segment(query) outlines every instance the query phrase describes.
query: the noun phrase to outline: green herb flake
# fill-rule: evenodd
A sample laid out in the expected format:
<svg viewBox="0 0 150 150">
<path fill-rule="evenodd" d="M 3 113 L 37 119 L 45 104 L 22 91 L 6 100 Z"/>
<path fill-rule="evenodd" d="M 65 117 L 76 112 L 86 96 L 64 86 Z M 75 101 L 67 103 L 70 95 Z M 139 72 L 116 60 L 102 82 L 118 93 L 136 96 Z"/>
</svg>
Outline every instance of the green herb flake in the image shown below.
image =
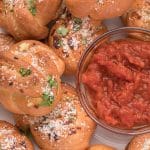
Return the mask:
<svg viewBox="0 0 150 150">
<path fill-rule="evenodd" d="M 61 39 L 58 40 L 58 45 L 59 47 L 63 46 L 63 43 Z"/>
<path fill-rule="evenodd" d="M 48 82 L 50 87 L 52 88 L 57 86 L 57 83 L 54 77 L 50 75 L 49 77 L 48 75 L 48 79 L 47 82 Z"/>
<path fill-rule="evenodd" d="M 77 24 L 82 24 L 82 20 L 79 18 L 74 18 L 74 23 Z"/>
<path fill-rule="evenodd" d="M 20 68 L 19 72 L 23 78 L 24 77 L 28 76 L 33 72 L 29 69 L 23 68 Z"/>
<path fill-rule="evenodd" d="M 74 18 L 73 25 L 73 30 L 75 31 L 79 31 L 81 28 L 82 24 L 82 20 L 79 18 Z"/>
<path fill-rule="evenodd" d="M 51 104 L 52 104 L 54 100 L 54 96 L 51 94 L 47 93 L 43 93 L 42 96 L 43 101 L 38 105 L 41 106 L 51 106 Z"/>
<path fill-rule="evenodd" d="M 56 30 L 57 34 L 58 34 L 62 36 L 66 36 L 68 34 L 69 30 L 64 26 L 61 26 Z"/>
<path fill-rule="evenodd" d="M 36 0 L 28 0 L 28 6 L 29 4 L 28 9 L 30 11 L 33 16 L 35 16 L 37 11 L 36 8 Z"/>
</svg>

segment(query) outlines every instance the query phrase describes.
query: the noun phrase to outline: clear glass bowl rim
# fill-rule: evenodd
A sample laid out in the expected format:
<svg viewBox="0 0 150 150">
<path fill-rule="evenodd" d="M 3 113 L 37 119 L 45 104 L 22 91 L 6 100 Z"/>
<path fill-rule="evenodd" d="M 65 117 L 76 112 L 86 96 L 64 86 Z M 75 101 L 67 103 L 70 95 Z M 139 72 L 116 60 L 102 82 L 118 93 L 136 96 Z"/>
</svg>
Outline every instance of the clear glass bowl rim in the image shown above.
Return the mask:
<svg viewBox="0 0 150 150">
<path fill-rule="evenodd" d="M 99 42 L 100 41 L 111 35 L 113 35 L 127 31 L 127 33 L 130 32 L 135 32 L 139 33 L 146 34 L 149 36 L 150 36 L 150 30 L 145 29 L 136 27 L 122 27 L 120 28 L 114 29 L 107 32 L 97 37 L 86 49 L 82 55 L 78 65 L 78 67 L 76 75 L 76 88 L 78 93 L 79 99 L 81 103 L 82 106 L 90 118 L 98 125 L 105 129 L 118 134 L 131 135 L 135 135 L 147 133 L 150 133 L 150 128 L 149 126 L 147 130 L 147 128 L 143 130 L 133 130 L 121 129 L 113 127 L 109 125 L 103 123 L 94 115 L 90 112 L 90 109 L 82 95 L 81 85 L 80 78 L 81 69 L 83 66 L 85 60 L 88 55 Z M 132 38 L 134 39 L 133 36 Z"/>
</svg>

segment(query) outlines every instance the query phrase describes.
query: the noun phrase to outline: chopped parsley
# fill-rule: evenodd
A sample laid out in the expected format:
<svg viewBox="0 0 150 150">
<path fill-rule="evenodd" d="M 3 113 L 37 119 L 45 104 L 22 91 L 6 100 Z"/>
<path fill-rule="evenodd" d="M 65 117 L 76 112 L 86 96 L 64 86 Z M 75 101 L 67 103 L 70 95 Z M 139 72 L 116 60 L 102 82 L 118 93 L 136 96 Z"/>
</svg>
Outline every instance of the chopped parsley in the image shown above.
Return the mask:
<svg viewBox="0 0 150 150">
<path fill-rule="evenodd" d="M 51 106 L 52 102 L 53 104 L 54 99 L 54 95 L 52 94 L 47 93 L 43 93 L 42 96 L 43 101 L 38 105 L 43 106 Z"/>
<path fill-rule="evenodd" d="M 51 91 L 47 92 L 44 92 L 42 95 L 42 97 L 43 101 L 38 105 L 41 106 L 51 106 L 53 102 L 55 97 L 54 96 L 54 92 L 53 94 L 52 88 L 57 87 L 57 82 L 53 76 L 51 75 L 49 75 L 48 78 L 47 83 L 48 81 L 48 86 L 49 86 Z"/>
<path fill-rule="evenodd" d="M 61 26 L 56 30 L 57 34 L 58 34 L 62 36 L 66 36 L 67 35 L 69 31 L 68 30 L 65 26 Z"/>
<path fill-rule="evenodd" d="M 28 0 L 28 6 L 29 4 L 28 9 L 30 11 L 33 16 L 35 16 L 37 11 L 36 6 L 36 0 Z"/>
<path fill-rule="evenodd" d="M 50 75 L 49 77 L 48 75 L 48 80 L 47 81 L 49 84 L 50 88 L 56 87 L 57 85 L 57 83 L 54 77 Z"/>
<path fill-rule="evenodd" d="M 82 20 L 79 18 L 74 18 L 73 23 L 73 30 L 75 31 L 79 31 L 81 28 L 82 24 Z"/>
<path fill-rule="evenodd" d="M 29 69 L 23 68 L 20 68 L 19 72 L 23 78 L 24 77 L 28 76 L 33 72 Z"/>
<path fill-rule="evenodd" d="M 82 20 L 79 18 L 74 18 L 74 23 L 77 24 L 82 24 Z"/>
</svg>

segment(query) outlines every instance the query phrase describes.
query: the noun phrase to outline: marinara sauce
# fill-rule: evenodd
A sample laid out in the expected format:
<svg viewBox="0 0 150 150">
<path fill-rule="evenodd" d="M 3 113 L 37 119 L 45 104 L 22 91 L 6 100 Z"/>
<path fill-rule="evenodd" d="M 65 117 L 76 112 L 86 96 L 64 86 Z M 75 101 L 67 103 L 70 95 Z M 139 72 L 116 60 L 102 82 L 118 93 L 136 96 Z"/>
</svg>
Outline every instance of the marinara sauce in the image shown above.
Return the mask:
<svg viewBox="0 0 150 150">
<path fill-rule="evenodd" d="M 144 125 L 150 125 L 150 42 L 147 42 L 135 40 L 119 40 L 121 41 L 116 41 L 105 44 L 98 47 L 93 55 L 85 73 L 83 73 L 82 77 L 82 81 L 86 86 L 88 90 L 97 113 L 97 116 L 108 124 L 113 126 L 117 126 L 123 128 L 131 128 L 135 126 Z"/>
</svg>

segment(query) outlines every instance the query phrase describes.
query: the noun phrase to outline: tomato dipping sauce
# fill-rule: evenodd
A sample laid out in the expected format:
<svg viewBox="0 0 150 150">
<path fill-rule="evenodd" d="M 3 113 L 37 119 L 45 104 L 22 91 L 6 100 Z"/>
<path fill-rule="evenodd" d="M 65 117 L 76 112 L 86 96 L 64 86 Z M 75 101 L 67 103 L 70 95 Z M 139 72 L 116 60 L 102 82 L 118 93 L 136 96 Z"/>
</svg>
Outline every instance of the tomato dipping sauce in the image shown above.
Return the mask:
<svg viewBox="0 0 150 150">
<path fill-rule="evenodd" d="M 97 48 L 95 52 L 90 61 L 86 70 L 82 76 L 82 81 L 85 85 L 91 98 L 92 103 L 96 111 L 98 118 L 104 121 L 109 125 L 124 128 L 130 129 L 133 127 L 141 125 L 150 125 L 150 42 L 139 41 L 137 40 L 127 39 L 129 40 L 121 40 L 115 41 L 105 44 L 103 44 Z"/>
</svg>

